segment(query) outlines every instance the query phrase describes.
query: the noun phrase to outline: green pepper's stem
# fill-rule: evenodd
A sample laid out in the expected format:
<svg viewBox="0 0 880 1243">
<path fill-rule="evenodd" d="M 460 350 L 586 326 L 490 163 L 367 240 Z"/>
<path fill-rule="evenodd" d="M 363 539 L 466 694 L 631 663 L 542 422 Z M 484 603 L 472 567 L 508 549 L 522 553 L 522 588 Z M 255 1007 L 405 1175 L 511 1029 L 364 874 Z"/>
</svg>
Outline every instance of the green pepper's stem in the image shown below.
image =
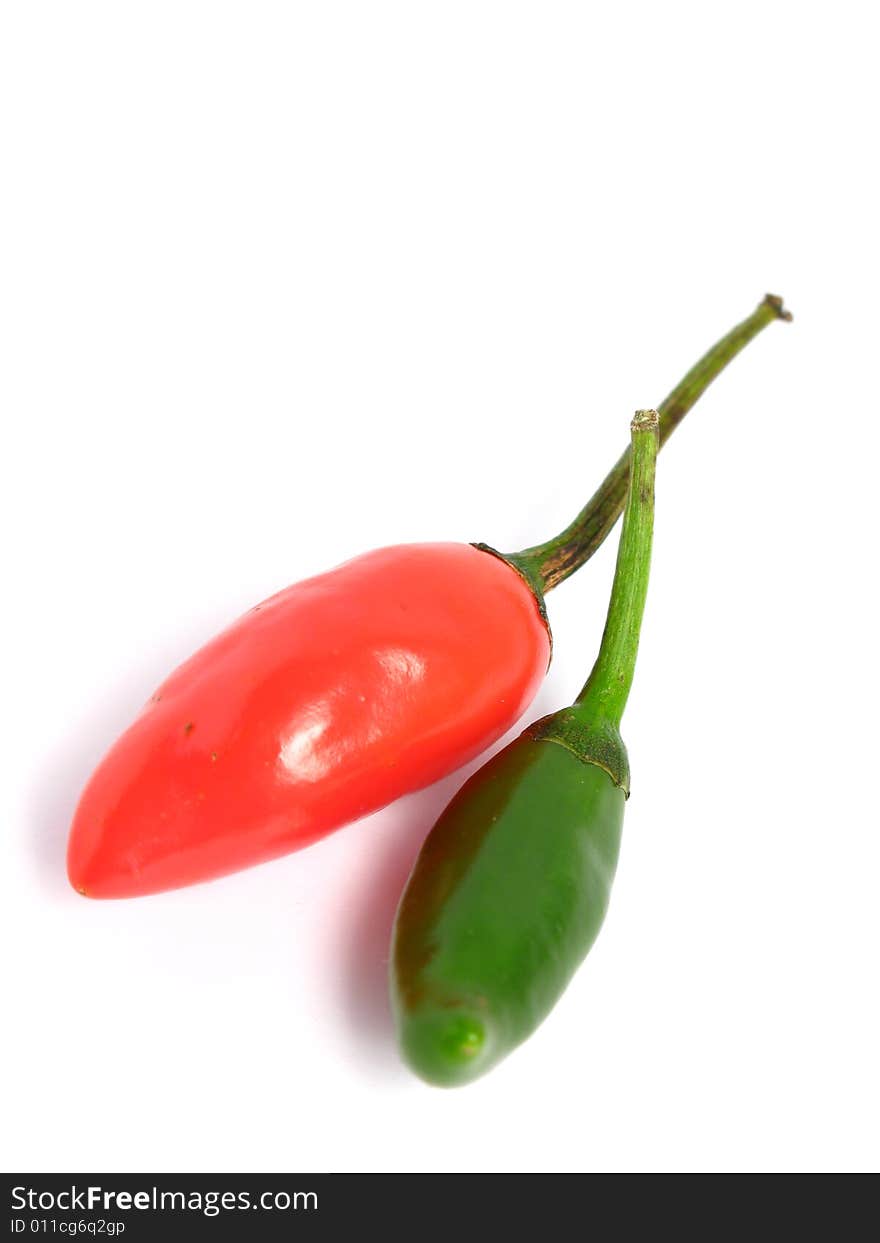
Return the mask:
<svg viewBox="0 0 880 1243">
<path fill-rule="evenodd" d="M 656 456 L 659 450 L 660 420 L 657 411 L 638 411 L 631 424 L 632 467 L 610 603 L 599 653 L 588 681 L 574 703 L 580 719 L 602 720 L 619 727 L 632 684 L 649 578 L 654 514 L 654 491 Z"/>
<path fill-rule="evenodd" d="M 556 586 L 586 562 L 599 549 L 624 507 L 630 463 L 630 451 L 628 447 L 583 510 L 563 532 L 547 542 L 504 557 L 542 594 Z M 791 315 L 785 309 L 781 298 L 768 294 L 752 314 L 713 346 L 672 391 L 659 406 L 659 444 L 663 445 L 688 411 L 733 358 L 774 319 L 791 320 Z"/>
</svg>

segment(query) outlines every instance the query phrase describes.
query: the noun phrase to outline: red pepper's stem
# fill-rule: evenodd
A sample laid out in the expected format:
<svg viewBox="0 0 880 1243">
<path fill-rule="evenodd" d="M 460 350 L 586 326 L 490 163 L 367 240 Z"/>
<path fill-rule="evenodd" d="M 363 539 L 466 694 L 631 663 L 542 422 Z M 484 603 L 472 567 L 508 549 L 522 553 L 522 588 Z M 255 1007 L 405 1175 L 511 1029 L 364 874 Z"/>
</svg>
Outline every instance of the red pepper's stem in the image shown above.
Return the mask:
<svg viewBox="0 0 880 1243">
<path fill-rule="evenodd" d="M 504 557 L 542 594 L 556 586 L 586 562 L 599 548 L 624 508 L 629 478 L 631 451 L 628 447 L 584 509 L 561 534 L 544 543 Z M 782 298 L 768 294 L 752 314 L 713 346 L 658 407 L 660 447 L 664 444 L 686 414 L 711 383 L 747 344 L 775 319 L 790 320 L 793 316 L 784 308 Z"/>
</svg>

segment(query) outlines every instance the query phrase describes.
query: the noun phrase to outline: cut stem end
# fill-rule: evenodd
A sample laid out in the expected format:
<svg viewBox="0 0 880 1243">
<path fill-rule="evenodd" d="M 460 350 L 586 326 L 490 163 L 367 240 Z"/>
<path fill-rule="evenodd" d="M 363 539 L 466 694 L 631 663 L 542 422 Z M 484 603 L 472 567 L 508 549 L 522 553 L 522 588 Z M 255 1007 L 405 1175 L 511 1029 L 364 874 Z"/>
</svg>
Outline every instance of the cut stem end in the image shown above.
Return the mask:
<svg viewBox="0 0 880 1243">
<path fill-rule="evenodd" d="M 783 298 L 777 295 L 767 293 L 764 297 L 764 304 L 773 310 L 776 318 L 786 322 L 790 322 L 794 319 L 792 313 L 785 308 Z"/>
</svg>

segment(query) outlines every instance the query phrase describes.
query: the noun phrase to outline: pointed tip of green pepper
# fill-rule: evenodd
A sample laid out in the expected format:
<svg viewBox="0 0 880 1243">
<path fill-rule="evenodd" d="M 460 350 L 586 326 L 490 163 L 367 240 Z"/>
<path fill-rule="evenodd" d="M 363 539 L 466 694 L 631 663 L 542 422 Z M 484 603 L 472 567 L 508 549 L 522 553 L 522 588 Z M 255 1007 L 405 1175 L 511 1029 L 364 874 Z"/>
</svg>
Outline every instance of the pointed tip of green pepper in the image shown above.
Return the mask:
<svg viewBox="0 0 880 1243">
<path fill-rule="evenodd" d="M 434 1086 L 452 1087 L 466 1083 L 482 1074 L 489 1050 L 486 1024 L 473 1013 L 449 1008 L 420 1008 L 407 1016 L 401 1025 L 400 1038 L 401 1048 L 406 1061 L 417 1075 Z"/>
<path fill-rule="evenodd" d="M 419 1078 L 437 1087 L 463 1086 L 481 1077 L 531 1034 L 558 999 L 595 938 L 605 914 L 619 850 L 625 795 L 605 770 L 576 756 L 569 746 L 531 737 L 527 731 L 492 759 L 457 794 L 427 837 L 403 896 L 395 924 L 390 969 L 391 1000 L 402 1057 Z"/>
</svg>

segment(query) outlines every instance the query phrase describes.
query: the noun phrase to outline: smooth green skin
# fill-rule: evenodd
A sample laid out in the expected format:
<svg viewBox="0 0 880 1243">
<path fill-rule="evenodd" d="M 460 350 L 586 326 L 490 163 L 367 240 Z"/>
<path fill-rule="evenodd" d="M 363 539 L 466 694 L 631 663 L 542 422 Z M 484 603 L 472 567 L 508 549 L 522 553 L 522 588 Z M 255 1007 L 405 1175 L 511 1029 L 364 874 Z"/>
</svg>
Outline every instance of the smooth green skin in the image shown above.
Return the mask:
<svg viewBox="0 0 880 1243">
<path fill-rule="evenodd" d="M 479 1077 L 533 1033 L 554 1005 L 595 940 L 605 916 L 619 851 L 626 794 L 601 767 L 583 761 L 557 741 L 537 740 L 525 732 L 469 780 L 447 808 L 426 841 L 406 889 L 394 928 L 391 970 L 391 996 L 401 1051 L 412 1069 L 426 1081 L 441 1086 L 458 1086 Z"/>
</svg>

